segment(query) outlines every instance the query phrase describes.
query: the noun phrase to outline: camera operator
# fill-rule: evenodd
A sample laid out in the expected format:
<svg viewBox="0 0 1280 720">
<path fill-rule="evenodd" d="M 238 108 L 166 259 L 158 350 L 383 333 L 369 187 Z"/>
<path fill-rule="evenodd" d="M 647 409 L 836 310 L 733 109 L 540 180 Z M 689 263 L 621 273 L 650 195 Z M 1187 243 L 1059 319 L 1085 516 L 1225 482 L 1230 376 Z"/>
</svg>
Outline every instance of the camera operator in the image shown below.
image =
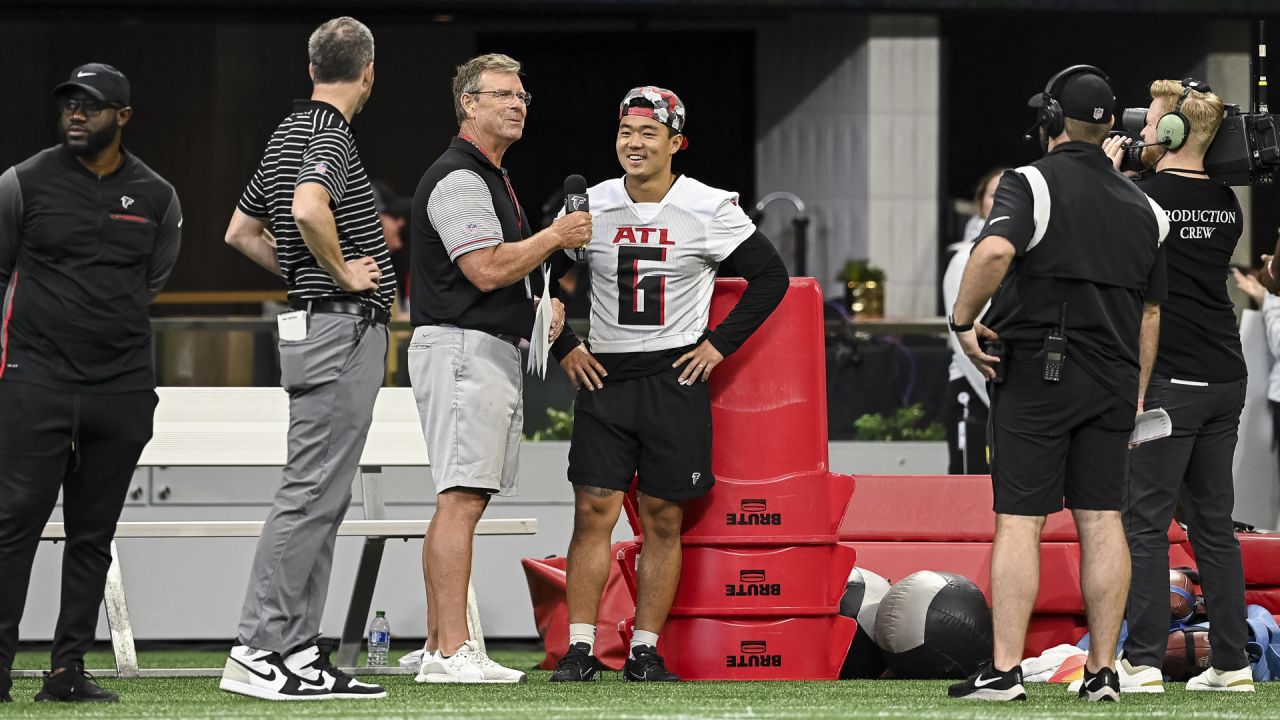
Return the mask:
<svg viewBox="0 0 1280 720">
<path fill-rule="evenodd" d="M 1122 691 L 1163 692 L 1162 662 L 1165 655 L 1169 626 L 1167 530 L 1180 499 L 1199 569 L 1210 621 L 1211 667 L 1187 683 L 1187 690 L 1254 691 L 1245 645 L 1247 637 L 1242 561 L 1231 517 L 1234 505 L 1232 462 L 1245 395 L 1247 372 L 1232 304 L 1226 289 L 1230 261 L 1242 231 L 1242 211 L 1231 188 L 1206 174 L 1203 159 L 1223 119 L 1223 101 L 1204 84 L 1191 80 L 1155 80 L 1150 86 L 1151 101 L 1142 133 L 1142 162 L 1155 171 L 1139 179 L 1138 187 L 1165 209 L 1171 229 L 1165 246 L 1169 291 L 1161 310 L 1157 357 L 1142 407 L 1167 409 L 1173 424 L 1172 435 L 1132 449 L 1124 517 L 1132 564 L 1127 617 L 1129 631 L 1119 669 Z M 1118 165 L 1127 139 L 1109 137 L 1103 147 Z"/>
<path fill-rule="evenodd" d="M 996 531 L 991 560 L 994 660 L 948 691 L 953 698 L 1011 701 L 1026 698 L 1019 664 L 1039 582 L 1039 542 L 1046 515 L 1070 507 L 1080 535 L 1082 584 L 1092 641 L 1079 696 L 1092 701 L 1120 699 L 1114 657 L 1131 569 L 1121 517 L 1127 450 L 1142 382 L 1156 344 L 1139 336 L 1146 317 L 1157 315 L 1166 290 L 1162 243 L 1169 226 L 1160 208 L 1114 168 L 1100 146 L 1112 122 L 1114 95 L 1106 75 L 1092 66 L 1076 65 L 1057 73 L 1029 103 L 1039 111 L 1034 131 L 1048 156 L 1002 176 L 990 215 L 967 264 L 950 323 L 968 358 L 991 380 L 992 470 Z M 978 312 L 994 293 L 990 310 L 977 325 Z"/>
</svg>

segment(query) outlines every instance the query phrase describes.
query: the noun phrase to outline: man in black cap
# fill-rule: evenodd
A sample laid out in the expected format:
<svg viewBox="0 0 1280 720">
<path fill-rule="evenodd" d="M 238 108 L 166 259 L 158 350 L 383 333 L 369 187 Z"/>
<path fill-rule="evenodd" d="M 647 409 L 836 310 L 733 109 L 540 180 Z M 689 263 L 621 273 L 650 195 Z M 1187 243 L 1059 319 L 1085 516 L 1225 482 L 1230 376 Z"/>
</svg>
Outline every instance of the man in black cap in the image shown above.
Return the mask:
<svg viewBox="0 0 1280 720">
<path fill-rule="evenodd" d="M 178 256 L 182 215 L 174 187 L 122 147 L 122 130 L 131 117 L 129 80 L 116 68 L 96 63 L 80 66 L 54 91 L 61 144 L 40 152 L 0 176 L 0 442 L 0 701 L 9 701 L 10 674 L 33 561 L 41 533 L 62 490 L 67 537 L 63 558 L 61 605 L 52 651 L 52 668 L 36 701 L 116 701 L 118 697 L 86 678 L 82 658 L 94 639 L 116 525 L 138 459 L 151 434 L 156 397 L 148 306 L 164 284 Z"/>
<path fill-rule="evenodd" d="M 1019 664 L 1039 582 L 1038 546 L 1046 515 L 1070 507 L 1080 536 L 1082 587 L 1092 637 L 1080 698 L 1117 701 L 1120 691 L 1114 656 L 1130 578 L 1130 559 L 1121 519 L 1128 442 L 1155 353 L 1154 322 L 1166 293 L 1163 242 L 1170 226 L 1162 210 L 1113 167 L 1100 145 L 1111 127 L 1114 97 L 1106 75 L 1096 68 L 1080 64 L 1059 72 L 1029 104 L 1039 111 L 1034 130 L 1047 157 L 1003 174 L 988 219 L 966 268 L 950 323 L 963 350 L 991 383 L 992 469 L 996 531 L 991 560 L 994 658 L 966 680 L 949 688 L 951 697 L 986 700 L 1026 699 Z M 989 298 L 992 306 L 978 324 L 978 314 Z"/>
</svg>

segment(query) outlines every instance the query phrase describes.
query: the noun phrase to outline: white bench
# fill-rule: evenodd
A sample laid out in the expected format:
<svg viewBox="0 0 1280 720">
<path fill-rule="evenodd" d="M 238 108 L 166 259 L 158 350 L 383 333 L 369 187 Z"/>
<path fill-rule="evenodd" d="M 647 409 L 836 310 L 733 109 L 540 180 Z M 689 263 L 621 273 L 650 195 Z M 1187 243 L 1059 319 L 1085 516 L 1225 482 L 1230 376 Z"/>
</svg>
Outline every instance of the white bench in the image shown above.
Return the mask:
<svg viewBox="0 0 1280 720">
<path fill-rule="evenodd" d="M 160 399 L 155 415 L 154 435 L 139 459 L 139 467 L 246 466 L 283 467 L 287 457 L 288 397 L 280 388 L 201 388 L 165 387 L 157 389 Z M 360 462 L 365 520 L 348 520 L 339 525 L 339 536 L 365 536 L 337 660 L 339 666 L 352 669 L 359 653 L 386 538 L 421 538 L 429 525 L 429 520 L 386 520 L 381 474 L 383 467 L 428 467 L 428 458 L 412 391 L 408 388 L 381 388 L 374 410 L 373 421 Z M 217 674 L 221 669 L 139 671 L 124 589 L 124 581 L 112 542 L 113 561 L 107 577 L 105 601 L 118 677 L 193 675 Z M 119 522 L 116 538 L 215 537 L 259 537 L 263 521 L 183 521 L 179 522 Z M 480 520 L 476 535 L 516 535 L 537 533 L 536 519 Z M 468 621 L 472 637 L 483 647 L 483 635 L 472 587 L 468 588 Z M 66 538 L 63 523 L 48 523 L 41 539 L 56 541 Z"/>
</svg>

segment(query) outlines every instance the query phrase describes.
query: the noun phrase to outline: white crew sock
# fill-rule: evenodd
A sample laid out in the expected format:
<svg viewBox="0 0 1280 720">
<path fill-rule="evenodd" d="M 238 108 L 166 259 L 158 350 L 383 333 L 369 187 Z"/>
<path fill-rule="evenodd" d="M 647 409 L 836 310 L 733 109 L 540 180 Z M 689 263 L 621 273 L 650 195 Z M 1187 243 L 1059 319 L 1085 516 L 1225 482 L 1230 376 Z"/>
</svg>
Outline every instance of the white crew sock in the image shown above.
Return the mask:
<svg viewBox="0 0 1280 720">
<path fill-rule="evenodd" d="M 636 630 L 631 640 L 629 650 L 632 654 L 637 647 L 646 646 L 656 648 L 658 641 L 659 634 L 647 631 Z"/>
<path fill-rule="evenodd" d="M 588 647 L 588 654 L 594 654 L 594 646 L 596 638 L 596 625 L 587 623 L 569 623 L 569 645 L 572 646 L 579 643 L 585 643 Z"/>
</svg>

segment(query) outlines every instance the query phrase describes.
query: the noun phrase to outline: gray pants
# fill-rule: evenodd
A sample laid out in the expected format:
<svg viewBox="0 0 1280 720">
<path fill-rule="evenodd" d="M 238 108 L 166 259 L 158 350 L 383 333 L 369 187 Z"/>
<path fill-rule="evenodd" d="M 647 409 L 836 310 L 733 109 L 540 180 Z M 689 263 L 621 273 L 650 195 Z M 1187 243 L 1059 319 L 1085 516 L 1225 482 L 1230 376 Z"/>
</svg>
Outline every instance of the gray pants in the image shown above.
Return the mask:
<svg viewBox="0 0 1280 720">
<path fill-rule="evenodd" d="M 1129 634 L 1123 648 L 1130 663 L 1160 667 L 1164 659 L 1170 623 L 1167 530 L 1180 500 L 1197 562 L 1210 623 L 1211 663 L 1218 670 L 1236 670 L 1247 666 L 1244 582 L 1241 555 L 1231 516 L 1234 504 L 1232 462 L 1245 389 L 1245 380 L 1199 386 L 1183 384 L 1163 377 L 1152 376 L 1145 399 L 1145 409 L 1166 408 L 1174 424 L 1172 436 L 1144 444 L 1132 450 L 1124 518 L 1131 556 L 1132 574 L 1127 614 Z"/>
<path fill-rule="evenodd" d="M 318 636 L 327 593 L 337 528 L 343 520 L 351 498 L 351 488 L 371 422 L 374 403 L 383 380 L 388 340 L 386 327 L 352 315 L 312 313 L 306 340 L 280 342 L 281 383 L 291 399 L 288 456 L 281 483 L 257 547 L 239 627 L 239 643 L 283 654 L 313 642 Z"/>
</svg>

